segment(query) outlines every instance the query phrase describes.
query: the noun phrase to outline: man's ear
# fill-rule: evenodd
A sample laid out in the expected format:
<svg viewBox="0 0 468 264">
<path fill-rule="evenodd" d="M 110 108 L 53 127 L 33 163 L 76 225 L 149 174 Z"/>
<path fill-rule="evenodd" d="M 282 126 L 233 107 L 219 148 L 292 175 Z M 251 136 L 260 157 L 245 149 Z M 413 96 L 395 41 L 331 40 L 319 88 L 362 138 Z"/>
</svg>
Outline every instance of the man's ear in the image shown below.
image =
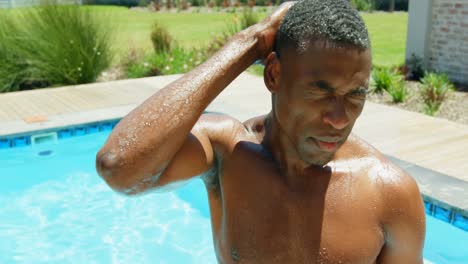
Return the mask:
<svg viewBox="0 0 468 264">
<path fill-rule="evenodd" d="M 275 52 L 271 52 L 265 60 L 264 78 L 264 82 L 266 86 L 270 91 L 271 93 L 275 93 L 279 90 L 280 82 L 281 65 L 278 57 L 276 53 Z"/>
</svg>

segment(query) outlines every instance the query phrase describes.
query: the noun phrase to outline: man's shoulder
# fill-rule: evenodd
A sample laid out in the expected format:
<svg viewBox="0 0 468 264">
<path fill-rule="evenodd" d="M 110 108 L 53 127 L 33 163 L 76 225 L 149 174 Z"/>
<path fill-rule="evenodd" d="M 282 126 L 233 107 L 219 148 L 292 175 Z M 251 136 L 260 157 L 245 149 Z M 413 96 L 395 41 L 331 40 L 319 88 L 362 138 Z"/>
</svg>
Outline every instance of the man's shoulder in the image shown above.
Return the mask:
<svg viewBox="0 0 468 264">
<path fill-rule="evenodd" d="M 416 182 L 409 174 L 386 157 L 379 151 L 371 145 L 355 135 L 353 135 L 350 139 L 353 148 L 359 159 L 363 159 L 363 168 L 365 171 L 364 175 L 369 182 L 371 182 L 381 198 L 385 203 L 397 204 L 403 202 L 407 199 L 420 198 L 420 193 Z"/>
<path fill-rule="evenodd" d="M 248 139 L 252 134 L 245 121 L 244 123 L 233 117 L 226 114 L 215 112 L 205 112 L 199 119 L 192 130 L 195 131 L 200 132 L 206 135 L 214 146 L 225 148 L 226 147 L 232 147 L 240 141 Z"/>
</svg>

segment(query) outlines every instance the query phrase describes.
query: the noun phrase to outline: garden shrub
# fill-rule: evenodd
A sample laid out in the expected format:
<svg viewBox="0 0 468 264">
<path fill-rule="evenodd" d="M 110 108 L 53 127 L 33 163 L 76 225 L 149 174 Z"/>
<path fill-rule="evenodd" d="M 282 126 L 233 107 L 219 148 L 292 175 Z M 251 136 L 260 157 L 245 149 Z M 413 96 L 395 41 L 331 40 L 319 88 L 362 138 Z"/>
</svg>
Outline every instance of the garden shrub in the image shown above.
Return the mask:
<svg viewBox="0 0 468 264">
<path fill-rule="evenodd" d="M 394 78 L 393 77 L 390 85 L 386 90 L 391 96 L 392 98 L 392 102 L 395 103 L 400 103 L 405 101 L 408 95 L 408 91 L 404 80 L 401 76 L 395 75 L 398 76 Z"/>
<path fill-rule="evenodd" d="M 429 115 L 434 115 L 439 109 L 444 100 L 447 96 L 450 91 L 454 90 L 454 85 L 451 83 L 446 74 L 439 74 L 430 72 L 425 74 L 424 78 L 421 79 L 422 86 L 420 92 L 422 97 L 425 104 L 425 113 Z"/>
<path fill-rule="evenodd" d="M 21 85 L 28 77 L 28 68 L 25 60 L 17 44 L 19 36 L 16 38 L 12 38 L 13 34 L 18 34 L 19 30 L 17 25 L 10 14 L 5 12 L 0 13 L 1 21 L 0 26 L 0 92 L 14 91 L 19 90 Z"/>
<path fill-rule="evenodd" d="M 240 20 L 240 29 L 242 30 L 247 28 L 259 22 L 259 19 L 256 13 L 254 13 L 252 8 L 246 7 L 243 11 Z"/>
<path fill-rule="evenodd" d="M 191 6 L 198 7 L 203 5 L 203 1 L 201 0 L 191 0 Z"/>
<path fill-rule="evenodd" d="M 256 6 L 265 6 L 266 5 L 266 1 L 264 0 L 256 0 L 255 3 Z"/>
<path fill-rule="evenodd" d="M 127 76 L 130 78 L 136 78 L 153 76 L 173 74 L 185 73 L 191 70 L 195 67 L 203 62 L 206 58 L 203 52 L 197 49 L 187 50 L 181 47 L 176 47 L 170 51 L 159 53 L 154 53 L 146 56 L 146 57 L 143 61 L 129 66 L 127 70 Z"/>
<path fill-rule="evenodd" d="M 371 0 L 351 0 L 351 4 L 359 11 L 370 11 L 372 6 Z"/>
<path fill-rule="evenodd" d="M 389 11 L 390 4 L 390 0 L 370 0 L 373 2 L 374 8 L 375 10 L 388 11 Z M 409 0 L 394 0 L 395 2 L 395 11 L 408 11 Z"/>
<path fill-rule="evenodd" d="M 372 78 L 374 83 L 374 87 L 373 92 L 376 93 L 380 94 L 388 90 L 390 86 L 400 78 L 398 74 L 394 71 L 388 68 L 382 67 L 383 68 L 375 67 L 372 72 Z"/>
<path fill-rule="evenodd" d="M 158 21 L 153 22 L 152 30 L 150 36 L 153 46 L 155 52 L 157 53 L 166 52 L 170 51 L 172 45 L 173 39 L 172 37 L 166 28 L 161 25 Z"/>
<path fill-rule="evenodd" d="M 96 5 L 105 5 L 124 6 L 130 8 L 130 7 L 134 7 L 139 6 L 140 2 L 140 0 L 85 0 L 84 2 L 85 4 Z"/>
<path fill-rule="evenodd" d="M 213 0 L 210 0 L 208 3 L 208 7 L 210 8 L 214 8 L 216 4 L 217 3 Z"/>
<path fill-rule="evenodd" d="M 408 71 L 407 79 L 419 81 L 424 77 L 425 70 L 424 67 L 423 60 L 421 57 L 417 56 L 413 53 L 411 57 L 406 62 L 406 67 Z"/>
<path fill-rule="evenodd" d="M 178 3 L 178 11 L 183 10 L 187 10 L 189 6 L 189 4 L 187 0 L 179 0 Z"/>
<path fill-rule="evenodd" d="M 206 57 L 210 57 L 224 46 L 229 40 L 232 35 L 231 35 L 228 33 L 223 33 L 221 34 L 215 35 L 211 41 L 209 43 L 205 49 L 204 47 L 203 53 L 204 53 Z"/>
<path fill-rule="evenodd" d="M 47 86 L 70 85 L 94 82 L 103 70 L 109 67 L 112 59 L 112 53 L 110 49 L 110 27 L 106 26 L 103 19 L 99 19 L 87 9 L 76 5 L 59 6 L 51 2 L 46 4 L 31 8 L 23 11 L 15 23 L 10 15 L 2 18 L 2 44 L 0 50 L 2 61 L 2 65 L 0 73 L 0 91 L 12 91 L 37 88 Z"/>
</svg>

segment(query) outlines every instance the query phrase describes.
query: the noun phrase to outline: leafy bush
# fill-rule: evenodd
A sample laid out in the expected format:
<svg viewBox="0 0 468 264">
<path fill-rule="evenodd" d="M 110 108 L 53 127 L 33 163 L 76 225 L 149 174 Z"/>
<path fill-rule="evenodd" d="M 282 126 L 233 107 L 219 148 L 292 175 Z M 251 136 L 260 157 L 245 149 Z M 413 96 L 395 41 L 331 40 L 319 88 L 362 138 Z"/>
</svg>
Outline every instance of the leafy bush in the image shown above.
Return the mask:
<svg viewBox="0 0 468 264">
<path fill-rule="evenodd" d="M 189 4 L 187 0 L 179 0 L 178 3 L 178 11 L 183 10 L 187 10 L 189 6 Z"/>
<path fill-rule="evenodd" d="M 210 57 L 224 46 L 229 40 L 232 35 L 228 33 L 223 33 L 215 36 L 213 38 L 209 43 L 207 47 L 203 49 L 203 52 L 206 58 Z"/>
<path fill-rule="evenodd" d="M 421 95 L 425 104 L 425 112 L 430 115 L 434 115 L 438 111 L 440 107 L 447 95 L 450 91 L 454 90 L 454 86 L 449 80 L 447 74 L 426 73 L 424 77 L 421 81 L 422 82 Z"/>
<path fill-rule="evenodd" d="M 408 95 L 408 91 L 406 87 L 405 83 L 402 77 L 400 75 L 399 78 L 396 78 L 392 79 L 391 85 L 388 87 L 387 92 L 391 95 L 393 104 L 394 103 L 400 103 L 405 101 Z"/>
<path fill-rule="evenodd" d="M 198 65 L 205 61 L 204 53 L 196 49 L 192 50 L 187 50 L 181 47 L 177 47 L 168 52 L 154 53 L 149 55 L 141 62 L 135 63 L 129 66 L 127 70 L 127 76 L 130 78 L 136 78 L 172 74 L 185 73 L 191 70 Z"/>
<path fill-rule="evenodd" d="M 60 6 L 50 2 L 43 5 L 25 10 L 16 18 L 2 14 L 0 29 L 2 41 L 0 47 L 1 68 L 0 73 L 0 92 L 30 89 L 47 86 L 70 85 L 94 82 L 101 72 L 109 66 L 112 59 L 112 53 L 110 49 L 110 27 L 106 27 L 103 20 L 99 19 L 87 9 L 74 5 Z"/>
<path fill-rule="evenodd" d="M 84 4 L 95 5 L 107 5 L 124 6 L 129 8 L 132 7 L 138 6 L 140 2 L 139 0 L 84 0 L 83 3 Z"/>
<path fill-rule="evenodd" d="M 156 20 L 153 24 L 152 29 L 150 36 L 153 46 L 155 52 L 157 53 L 164 52 L 168 52 L 171 48 L 173 40 L 173 39 L 167 29 L 159 24 Z"/>
<path fill-rule="evenodd" d="M 415 80 L 420 81 L 424 76 L 425 71 L 424 69 L 423 60 L 422 58 L 417 56 L 413 53 L 411 57 L 411 58 L 406 61 L 406 66 L 408 70 L 408 74 L 407 78 L 411 80 Z"/>
<path fill-rule="evenodd" d="M 362 11 L 370 11 L 372 6 L 371 0 L 351 0 L 351 3 L 357 10 Z"/>
<path fill-rule="evenodd" d="M 239 19 L 236 13 L 232 18 L 232 20 L 229 20 L 226 24 L 226 31 L 221 34 L 226 36 L 223 37 L 228 37 L 228 38 L 232 36 L 236 33 L 253 25 L 259 22 L 259 19 L 257 15 L 253 12 L 252 8 L 246 7 L 245 7 Z"/>
<path fill-rule="evenodd" d="M 247 28 L 259 22 L 259 19 L 256 13 L 254 13 L 252 8 L 246 7 L 243 11 L 240 20 L 240 29 L 242 30 Z"/>
<path fill-rule="evenodd" d="M 398 74 L 394 71 L 391 70 L 387 68 L 381 67 L 383 68 L 375 68 L 372 72 L 372 76 L 374 83 L 374 87 L 373 92 L 381 94 L 384 91 L 388 91 L 389 87 L 400 78 Z"/>
<path fill-rule="evenodd" d="M 203 5 L 203 1 L 201 0 L 192 0 L 191 2 L 191 6 L 194 6 L 198 7 Z"/>
<path fill-rule="evenodd" d="M 390 7 L 390 0 L 371 0 L 373 3 L 375 11 L 376 10 L 389 11 Z M 395 2 L 395 11 L 408 11 L 409 0 L 394 0 Z"/>
</svg>

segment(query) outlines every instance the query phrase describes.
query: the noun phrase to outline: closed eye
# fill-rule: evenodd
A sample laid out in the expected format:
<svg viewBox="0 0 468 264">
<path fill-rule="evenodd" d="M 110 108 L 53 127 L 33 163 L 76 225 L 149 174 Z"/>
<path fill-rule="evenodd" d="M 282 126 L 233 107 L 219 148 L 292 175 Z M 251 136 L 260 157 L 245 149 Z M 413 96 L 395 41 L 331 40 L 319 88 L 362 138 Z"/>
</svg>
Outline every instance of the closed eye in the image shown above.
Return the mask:
<svg viewBox="0 0 468 264">
<path fill-rule="evenodd" d="M 348 95 L 353 96 L 366 96 L 368 93 L 369 92 L 368 89 L 363 88 L 360 88 L 356 89 L 348 93 Z"/>
<path fill-rule="evenodd" d="M 312 87 L 317 88 L 321 91 L 327 93 L 334 93 L 335 91 L 336 90 L 327 83 L 327 82 L 320 80 L 319 81 L 313 82 L 309 84 Z"/>
</svg>

